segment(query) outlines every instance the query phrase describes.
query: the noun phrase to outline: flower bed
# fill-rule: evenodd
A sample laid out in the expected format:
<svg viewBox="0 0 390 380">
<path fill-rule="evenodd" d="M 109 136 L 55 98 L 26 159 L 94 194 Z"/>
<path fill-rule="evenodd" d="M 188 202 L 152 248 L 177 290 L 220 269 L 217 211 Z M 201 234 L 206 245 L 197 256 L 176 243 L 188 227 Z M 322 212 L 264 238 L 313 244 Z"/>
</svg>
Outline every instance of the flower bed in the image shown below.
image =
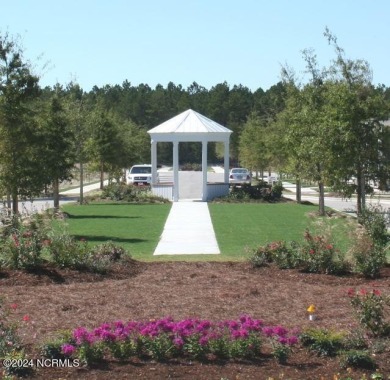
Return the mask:
<svg viewBox="0 0 390 380">
<path fill-rule="evenodd" d="M 148 358 L 160 361 L 180 357 L 189 358 L 194 360 L 239 358 L 254 359 L 261 356 L 263 343 L 268 344 L 272 349 L 273 355 L 280 361 L 285 362 L 292 347 L 298 343 L 297 331 L 288 329 L 282 326 L 266 326 L 263 321 L 244 315 L 238 319 L 213 322 L 209 320 L 189 319 L 175 321 L 170 317 L 153 321 L 143 322 L 131 321 L 127 322 L 119 321 L 111 323 L 105 323 L 94 329 L 88 330 L 83 327 L 76 328 L 71 335 L 55 341 L 52 345 L 48 344 L 46 351 L 52 353 L 54 351 L 63 356 L 79 359 L 89 364 L 106 359 L 114 358 L 120 360 L 127 360 L 133 357 Z M 57 345 L 57 350 L 53 350 L 53 345 Z"/>
</svg>

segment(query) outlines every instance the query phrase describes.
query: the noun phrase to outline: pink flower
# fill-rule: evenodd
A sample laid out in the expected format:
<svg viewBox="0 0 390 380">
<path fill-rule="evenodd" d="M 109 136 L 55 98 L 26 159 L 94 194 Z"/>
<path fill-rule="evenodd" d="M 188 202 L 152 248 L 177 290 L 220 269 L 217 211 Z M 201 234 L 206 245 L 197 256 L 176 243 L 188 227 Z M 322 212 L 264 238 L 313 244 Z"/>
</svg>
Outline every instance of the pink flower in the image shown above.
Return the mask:
<svg viewBox="0 0 390 380">
<path fill-rule="evenodd" d="M 347 294 L 349 297 L 353 297 L 355 294 L 355 290 L 353 288 L 349 288 L 351 289 L 348 289 Z"/>
<path fill-rule="evenodd" d="M 10 306 L 12 310 L 16 310 L 18 306 L 16 303 L 12 303 Z"/>
<path fill-rule="evenodd" d="M 364 296 L 367 295 L 367 290 L 363 288 L 361 288 L 360 291 L 360 295 Z"/>
<path fill-rule="evenodd" d="M 28 315 L 24 315 L 23 317 L 23 321 L 25 322 L 29 322 L 30 321 L 30 317 Z"/>
<path fill-rule="evenodd" d="M 64 355 L 71 356 L 76 350 L 76 349 L 73 345 L 69 344 L 63 344 L 61 347 L 62 352 Z"/>
<path fill-rule="evenodd" d="M 316 253 L 315 252 L 314 249 L 310 249 L 309 253 L 312 254 Z"/>
<path fill-rule="evenodd" d="M 381 294 L 380 290 L 377 289 L 373 289 L 373 295 L 378 296 L 382 295 Z"/>
<path fill-rule="evenodd" d="M 179 338 L 175 338 L 173 341 L 174 345 L 179 348 L 183 347 L 184 346 L 184 342 L 183 339 Z"/>
</svg>

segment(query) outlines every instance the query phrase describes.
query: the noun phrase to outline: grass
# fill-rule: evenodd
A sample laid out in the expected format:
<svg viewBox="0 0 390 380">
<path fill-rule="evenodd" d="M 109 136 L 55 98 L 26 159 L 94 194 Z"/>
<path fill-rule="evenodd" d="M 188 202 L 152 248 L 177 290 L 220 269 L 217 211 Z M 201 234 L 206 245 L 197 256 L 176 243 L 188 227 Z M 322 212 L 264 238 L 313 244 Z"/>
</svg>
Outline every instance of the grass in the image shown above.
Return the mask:
<svg viewBox="0 0 390 380">
<path fill-rule="evenodd" d="M 209 207 L 213 222 L 214 227 L 219 245 L 226 258 L 233 258 L 239 256 L 243 258 L 251 254 L 251 249 L 264 245 L 272 241 L 287 240 L 285 241 L 293 240 L 298 241 L 302 240 L 305 229 L 313 224 L 313 217 L 309 216 L 318 210 L 318 206 L 306 205 L 299 205 L 291 203 L 269 204 L 264 203 L 260 204 L 210 204 Z M 338 223 L 342 223 L 339 219 Z"/>
<path fill-rule="evenodd" d="M 92 245 L 98 244 L 110 240 L 121 245 L 128 250 L 134 258 L 142 260 L 150 258 L 157 244 L 162 231 L 171 206 L 170 204 L 135 204 L 113 203 L 92 203 L 84 206 L 72 205 L 65 205 L 61 208 L 70 215 L 67 221 L 69 225 L 69 232 L 77 238 L 85 238 Z"/>
<path fill-rule="evenodd" d="M 153 252 L 158 242 L 170 209 L 170 204 L 134 204 L 112 203 L 94 203 L 87 205 L 63 205 L 63 210 L 69 214 L 69 232 L 77 238 L 84 238 L 92 245 L 111 240 L 125 247 L 135 259 L 149 261 L 183 260 L 188 261 L 208 261 L 243 260 L 250 255 L 252 249 L 274 240 L 301 240 L 305 229 L 314 222 L 310 214 L 317 210 L 317 206 L 288 203 L 274 204 L 216 204 L 210 203 L 209 208 L 219 246 L 222 253 L 221 255 L 191 255 L 153 256 Z M 338 223 L 338 229 L 341 240 L 345 239 L 345 232 L 341 225 L 344 221 L 336 220 L 331 223 Z"/>
</svg>

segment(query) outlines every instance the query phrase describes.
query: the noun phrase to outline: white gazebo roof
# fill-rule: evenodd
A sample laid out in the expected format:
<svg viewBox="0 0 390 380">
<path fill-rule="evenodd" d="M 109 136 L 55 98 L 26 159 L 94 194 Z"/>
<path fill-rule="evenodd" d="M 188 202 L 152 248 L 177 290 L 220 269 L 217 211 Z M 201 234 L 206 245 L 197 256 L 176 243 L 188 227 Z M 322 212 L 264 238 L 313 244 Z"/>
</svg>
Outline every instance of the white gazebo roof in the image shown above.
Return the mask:
<svg viewBox="0 0 390 380">
<path fill-rule="evenodd" d="M 152 138 L 158 141 L 201 141 L 205 140 L 210 141 L 227 141 L 232 131 L 225 127 L 191 109 L 189 109 L 157 126 L 148 131 Z"/>
</svg>

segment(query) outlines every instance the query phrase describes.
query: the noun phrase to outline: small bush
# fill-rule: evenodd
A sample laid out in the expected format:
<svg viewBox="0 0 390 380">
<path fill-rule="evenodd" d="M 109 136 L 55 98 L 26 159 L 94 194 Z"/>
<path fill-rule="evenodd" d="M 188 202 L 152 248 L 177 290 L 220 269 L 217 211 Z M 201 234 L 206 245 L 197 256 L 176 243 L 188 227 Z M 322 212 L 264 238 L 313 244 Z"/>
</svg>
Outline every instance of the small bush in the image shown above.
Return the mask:
<svg viewBox="0 0 390 380">
<path fill-rule="evenodd" d="M 384 247 L 375 244 L 365 229 L 357 229 L 354 233 L 353 245 L 351 247 L 349 251 L 349 255 L 351 258 L 353 271 L 368 278 L 376 278 L 380 276 L 380 271 L 386 262 L 386 255 Z"/>
<path fill-rule="evenodd" d="M 129 185 L 122 183 L 113 183 L 104 187 L 102 192 L 101 199 L 108 199 L 116 201 L 134 202 L 151 203 L 166 203 L 170 201 L 161 197 L 155 196 L 150 192 L 150 186 L 143 186 Z"/>
<path fill-rule="evenodd" d="M 0 357 L 5 357 L 5 355 L 13 350 L 18 350 L 21 348 L 20 343 L 20 339 L 17 333 L 17 325 L 9 321 L 8 317 L 11 309 L 4 304 L 4 300 L 0 296 Z"/>
<path fill-rule="evenodd" d="M 275 242 L 269 243 L 267 245 L 259 247 L 253 254 L 249 259 L 251 263 L 254 267 L 259 267 L 265 265 L 266 263 L 273 262 L 281 269 L 288 269 L 297 268 L 300 264 L 300 259 L 299 244 L 293 241 L 292 242 L 279 241 Z"/>
<path fill-rule="evenodd" d="M 198 163 L 185 163 L 180 166 L 180 170 L 185 171 L 202 171 L 202 165 Z"/>
<path fill-rule="evenodd" d="M 376 369 L 376 363 L 367 351 L 359 350 L 349 350 L 351 351 L 346 351 L 342 353 L 340 361 L 341 368 L 351 367 L 369 369 Z"/>
<path fill-rule="evenodd" d="M 313 236 L 309 230 L 306 230 L 304 237 L 304 242 L 301 249 L 301 261 L 302 269 L 307 272 L 316 273 L 337 274 L 345 271 L 345 267 L 337 249 L 334 246 L 325 236 L 317 235 Z"/>
<path fill-rule="evenodd" d="M 47 341 L 41 347 L 41 355 L 46 358 L 55 359 L 63 359 L 67 357 L 64 353 L 62 348 L 64 344 L 68 344 L 70 342 L 74 343 L 71 338 L 71 331 L 65 331 L 58 334 L 58 337 Z"/>
<path fill-rule="evenodd" d="M 282 182 L 278 182 L 274 184 L 271 189 L 271 198 L 276 200 L 281 198 L 282 194 L 284 188 L 283 187 Z"/>
<path fill-rule="evenodd" d="M 389 210 L 385 211 L 380 207 L 371 206 L 365 209 L 359 216 L 358 220 L 361 225 L 363 225 L 368 234 L 371 238 L 375 246 L 384 247 L 390 241 L 390 237 L 387 231 L 387 219 L 389 219 L 390 212 Z"/>
<path fill-rule="evenodd" d="M 28 359 L 24 351 L 25 350 L 12 350 L 3 357 L 3 361 L 8 361 L 12 364 L 3 368 L 4 373 L 9 376 L 26 377 L 32 373 L 33 369 L 33 361 L 30 359 Z"/>
<path fill-rule="evenodd" d="M 87 269 L 88 254 L 89 250 L 85 239 L 78 241 L 71 236 L 65 231 L 55 232 L 53 231 L 51 238 L 48 242 L 46 248 L 55 264 L 62 268 L 83 269 Z"/>
<path fill-rule="evenodd" d="M 357 318 L 362 327 L 368 331 L 372 335 L 377 337 L 387 335 L 390 331 L 390 325 L 386 320 L 386 307 L 390 306 L 390 297 L 382 295 L 382 294 L 378 289 L 374 289 L 370 292 L 363 288 L 358 291 L 352 288 L 347 291 L 350 298 L 351 304 L 354 309 Z"/>
<path fill-rule="evenodd" d="M 85 263 L 88 269 L 98 273 L 106 273 L 109 269 L 110 265 L 115 262 L 119 261 L 125 256 L 130 257 L 129 253 L 122 247 L 117 245 L 110 241 L 109 242 L 94 246 L 88 253 Z"/>
<path fill-rule="evenodd" d="M 343 348 L 344 334 L 337 332 L 330 331 L 326 329 L 319 329 L 313 328 L 305 331 L 300 335 L 300 339 L 303 345 L 308 348 L 312 351 L 317 353 L 317 355 L 322 356 L 336 356 L 341 349 Z"/>
</svg>

